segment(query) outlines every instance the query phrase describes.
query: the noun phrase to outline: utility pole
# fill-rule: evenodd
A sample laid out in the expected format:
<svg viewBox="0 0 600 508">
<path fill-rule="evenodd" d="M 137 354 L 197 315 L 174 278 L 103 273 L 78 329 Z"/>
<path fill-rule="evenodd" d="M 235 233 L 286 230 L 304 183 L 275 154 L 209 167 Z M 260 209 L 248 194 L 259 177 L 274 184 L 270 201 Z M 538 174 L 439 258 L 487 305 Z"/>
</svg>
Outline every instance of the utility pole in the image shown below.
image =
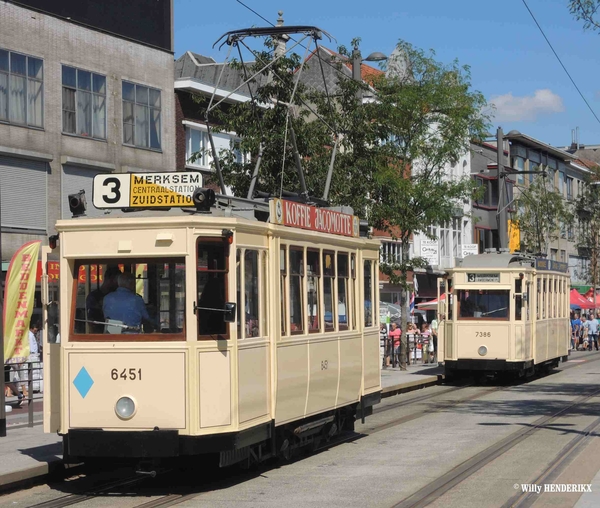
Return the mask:
<svg viewBox="0 0 600 508">
<path fill-rule="evenodd" d="M 508 224 L 507 207 L 505 204 L 506 199 L 505 184 L 506 186 L 504 168 L 504 151 L 503 146 L 504 138 L 502 128 L 498 126 L 497 133 L 497 167 L 498 199 L 497 224 L 499 243 L 499 248 L 504 249 L 508 249 Z"/>
</svg>

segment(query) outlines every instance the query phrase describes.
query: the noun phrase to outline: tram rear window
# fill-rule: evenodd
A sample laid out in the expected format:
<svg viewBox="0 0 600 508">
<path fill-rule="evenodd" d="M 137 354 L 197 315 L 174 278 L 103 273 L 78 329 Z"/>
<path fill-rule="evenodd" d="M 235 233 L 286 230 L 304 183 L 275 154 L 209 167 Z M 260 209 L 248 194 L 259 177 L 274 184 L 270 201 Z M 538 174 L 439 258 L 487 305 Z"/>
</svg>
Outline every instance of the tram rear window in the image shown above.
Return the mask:
<svg viewBox="0 0 600 508">
<path fill-rule="evenodd" d="M 497 320 L 507 320 L 509 316 L 509 290 L 458 290 L 459 311 L 458 315 L 460 319 Z"/>
<path fill-rule="evenodd" d="M 71 328 L 75 341 L 80 335 L 101 334 L 105 340 L 152 340 L 148 334 L 159 335 L 156 339 L 184 340 L 183 335 L 185 323 L 185 263 L 182 259 L 142 259 L 83 261 L 76 263 L 75 302 Z M 168 337 L 168 334 L 176 334 L 180 337 Z"/>
</svg>

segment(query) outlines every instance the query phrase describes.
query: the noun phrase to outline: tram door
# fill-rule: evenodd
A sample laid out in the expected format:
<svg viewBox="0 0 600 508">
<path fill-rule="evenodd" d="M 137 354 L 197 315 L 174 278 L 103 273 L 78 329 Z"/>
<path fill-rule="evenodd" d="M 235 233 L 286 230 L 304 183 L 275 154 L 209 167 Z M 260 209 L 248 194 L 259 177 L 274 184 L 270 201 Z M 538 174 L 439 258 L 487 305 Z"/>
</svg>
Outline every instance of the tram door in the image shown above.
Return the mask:
<svg viewBox="0 0 600 508">
<path fill-rule="evenodd" d="M 43 335 L 43 368 L 44 390 L 44 431 L 48 433 L 58 432 L 60 428 L 61 386 L 60 370 L 61 364 L 60 327 L 60 316 L 59 297 L 60 293 L 59 282 L 59 262 L 58 253 L 53 251 L 48 246 L 42 246 L 41 251 L 42 273 L 42 289 L 41 293 L 42 301 Z"/>
<path fill-rule="evenodd" d="M 445 347 L 445 323 L 447 314 L 446 307 L 446 298 L 442 298 L 445 293 L 445 284 L 443 278 L 437 278 L 437 315 L 435 318 L 438 324 L 438 328 L 437 335 L 438 335 L 436 356 L 438 364 L 444 361 Z"/>
</svg>

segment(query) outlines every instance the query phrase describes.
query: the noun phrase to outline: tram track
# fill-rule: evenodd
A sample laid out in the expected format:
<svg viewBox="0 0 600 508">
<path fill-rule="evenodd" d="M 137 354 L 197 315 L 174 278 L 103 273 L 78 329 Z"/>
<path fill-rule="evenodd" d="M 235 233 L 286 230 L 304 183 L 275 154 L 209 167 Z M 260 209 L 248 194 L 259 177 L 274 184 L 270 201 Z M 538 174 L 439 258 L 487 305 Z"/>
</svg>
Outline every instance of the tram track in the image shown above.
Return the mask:
<svg viewBox="0 0 600 508">
<path fill-rule="evenodd" d="M 530 428 L 519 431 L 513 434 L 456 467 L 415 494 L 399 502 L 393 508 L 402 508 L 426 506 L 481 468 L 513 447 L 553 420 L 563 415 L 577 405 L 600 394 L 599 390 L 590 395 L 579 397 L 566 407 L 552 415 L 541 418 L 532 423 Z M 455 392 L 475 387 L 484 388 L 476 393 L 460 399 L 440 402 L 426 408 L 382 424 L 366 428 L 360 431 L 346 434 L 327 442 L 315 449 L 312 453 L 317 453 L 333 447 L 384 431 L 438 412 L 443 411 L 497 392 L 508 390 L 523 383 L 489 387 L 480 387 L 471 382 L 464 385 L 450 387 L 436 393 L 419 396 L 385 406 L 375 410 L 373 414 L 381 414 L 391 410 L 412 405 Z M 56 499 L 32 505 L 28 508 L 60 508 L 77 504 L 117 491 L 125 487 L 142 484 L 149 476 L 135 476 L 121 480 L 108 482 L 80 493 L 69 494 Z M 584 430 L 584 434 L 567 444 L 558 456 L 565 455 L 562 460 L 558 460 L 554 467 L 550 467 L 531 483 L 540 483 L 556 475 L 585 447 L 590 436 L 600 425 L 600 417 Z M 201 496 L 207 492 L 189 492 L 171 493 L 134 506 L 134 508 L 160 508 L 174 506 Z M 503 508 L 515 506 L 523 507 L 530 506 L 536 498 L 526 494 L 513 497 Z M 562 366 L 560 371 L 580 367 L 588 363 L 600 361 L 600 354 L 595 358 Z M 232 476 L 212 482 L 210 492 L 231 484 Z M 251 473 L 243 472 L 235 476 L 236 484 L 252 477 Z M 547 376 L 536 376 L 527 380 L 527 382 L 542 378 Z"/>
<path fill-rule="evenodd" d="M 567 414 L 573 409 L 591 399 L 600 395 L 600 388 L 591 394 L 578 397 L 559 410 L 550 415 L 541 417 L 529 424 L 523 429 L 518 430 L 458 465 L 445 474 L 421 488 L 415 493 L 394 504 L 391 508 L 417 508 L 424 507 L 439 499 L 446 493 L 467 479 L 472 475 L 525 440 L 557 419 Z M 600 417 L 585 429 L 582 439 L 575 438 L 571 444 L 562 449 L 568 454 L 573 453 L 572 457 L 581 450 L 580 445 L 583 447 L 585 440 L 600 424 Z M 549 468 L 541 476 L 552 474 L 557 468 Z M 530 499 L 526 495 L 521 502 Z M 521 496 L 514 501 L 519 501 Z M 529 506 L 527 503 L 521 506 Z"/>
<path fill-rule="evenodd" d="M 600 428 L 600 416 L 584 429 L 581 434 L 577 436 L 564 446 L 556 456 L 549 466 L 539 475 L 534 479 L 527 483 L 539 485 L 546 483 L 553 483 L 558 477 L 567 467 L 588 445 L 592 437 L 592 434 Z M 528 492 L 516 495 L 505 503 L 501 508 L 526 508 L 531 506 L 539 499 L 539 495 Z"/>
</svg>

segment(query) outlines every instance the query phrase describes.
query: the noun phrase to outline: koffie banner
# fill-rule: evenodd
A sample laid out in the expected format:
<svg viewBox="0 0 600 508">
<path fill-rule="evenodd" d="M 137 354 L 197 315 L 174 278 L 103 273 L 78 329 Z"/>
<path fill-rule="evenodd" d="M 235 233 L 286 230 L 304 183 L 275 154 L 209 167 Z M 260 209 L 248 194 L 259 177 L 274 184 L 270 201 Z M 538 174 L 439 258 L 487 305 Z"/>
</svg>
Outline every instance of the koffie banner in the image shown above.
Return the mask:
<svg viewBox="0 0 600 508">
<path fill-rule="evenodd" d="M 11 359 L 26 360 L 30 353 L 28 336 L 29 326 L 33 309 L 36 280 L 37 264 L 41 241 L 38 240 L 24 244 L 15 253 L 10 262 L 6 278 L 4 301 L 4 348 L 5 362 Z"/>
<path fill-rule="evenodd" d="M 150 208 L 173 207 L 194 207 L 192 196 L 196 189 L 202 187 L 202 175 L 197 172 L 168 172 L 164 173 L 138 173 L 116 174 L 100 174 L 95 176 L 93 182 L 93 206 L 100 209 L 115 208 Z"/>
<path fill-rule="evenodd" d="M 359 218 L 356 216 L 323 208 L 319 208 L 301 203 L 279 199 L 271 199 L 271 222 L 287 226 L 344 236 L 355 237 L 359 237 Z"/>
</svg>

